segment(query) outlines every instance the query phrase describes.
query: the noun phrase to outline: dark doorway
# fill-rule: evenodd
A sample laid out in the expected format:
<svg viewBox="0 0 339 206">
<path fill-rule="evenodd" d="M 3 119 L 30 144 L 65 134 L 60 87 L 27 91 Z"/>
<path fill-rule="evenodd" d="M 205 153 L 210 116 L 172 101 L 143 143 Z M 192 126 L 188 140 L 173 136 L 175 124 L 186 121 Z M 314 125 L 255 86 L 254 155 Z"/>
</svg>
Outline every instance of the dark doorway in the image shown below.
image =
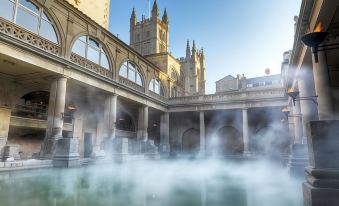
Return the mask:
<svg viewBox="0 0 339 206">
<path fill-rule="evenodd" d="M 231 126 L 226 126 L 219 129 L 218 132 L 219 145 L 218 152 L 222 154 L 231 155 L 242 154 L 243 152 L 243 142 L 241 134 L 237 129 Z"/>
<path fill-rule="evenodd" d="M 191 128 L 185 132 L 184 133 L 182 139 L 182 151 L 185 153 L 193 154 L 197 154 L 200 150 L 200 134 L 199 130 Z"/>
<path fill-rule="evenodd" d="M 90 133 L 85 133 L 84 138 L 84 157 L 87 158 L 91 157 L 91 156 L 93 149 L 92 138 L 92 134 Z"/>
</svg>

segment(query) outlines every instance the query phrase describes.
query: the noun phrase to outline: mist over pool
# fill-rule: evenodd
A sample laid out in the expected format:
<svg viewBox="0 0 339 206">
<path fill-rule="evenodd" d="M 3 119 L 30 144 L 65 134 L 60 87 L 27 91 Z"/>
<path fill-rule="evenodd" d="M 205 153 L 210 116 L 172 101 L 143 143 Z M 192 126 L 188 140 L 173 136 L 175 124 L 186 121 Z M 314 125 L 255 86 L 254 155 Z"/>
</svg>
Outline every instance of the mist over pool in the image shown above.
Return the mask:
<svg viewBox="0 0 339 206">
<path fill-rule="evenodd" d="M 2 201 L 1 206 L 25 206 L 29 205 L 40 206 L 50 205 L 57 206 L 103 206 L 110 205 L 143 206 L 171 206 L 215 206 L 219 205 L 228 206 L 267 206 L 271 205 L 280 206 L 296 206 L 302 203 L 301 185 L 299 180 L 295 180 L 290 177 L 287 170 L 280 165 L 266 161 L 235 162 L 226 160 L 207 159 L 205 160 L 172 160 L 150 161 L 138 161 L 127 163 L 69 169 L 44 169 L 0 174 L 0 197 Z"/>
</svg>

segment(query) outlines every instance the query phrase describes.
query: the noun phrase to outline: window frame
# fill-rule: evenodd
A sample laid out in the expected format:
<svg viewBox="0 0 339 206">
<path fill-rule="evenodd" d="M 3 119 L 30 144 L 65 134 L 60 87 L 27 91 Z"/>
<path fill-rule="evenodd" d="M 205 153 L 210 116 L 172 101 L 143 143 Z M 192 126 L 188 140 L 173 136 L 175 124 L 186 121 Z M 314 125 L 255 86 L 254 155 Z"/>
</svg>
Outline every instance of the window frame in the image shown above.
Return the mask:
<svg viewBox="0 0 339 206">
<path fill-rule="evenodd" d="M 13 4 L 13 8 L 12 12 L 11 19 L 6 19 L 19 26 L 51 42 L 56 44 L 60 44 L 60 40 L 56 27 L 55 23 L 52 21 L 47 12 L 45 12 L 45 9 L 37 3 L 30 0 L 27 1 L 36 7 L 37 7 L 38 11 L 37 13 L 36 13 L 29 8 L 24 5 L 20 3 L 20 0 L 5 0 L 10 2 Z M 32 31 L 31 29 L 17 23 L 19 9 L 23 10 L 20 12 L 25 12 L 33 17 L 37 18 L 37 27 L 36 31 Z M 46 37 L 42 35 L 42 22 L 44 21 L 50 24 L 53 30 L 55 35 L 56 41 L 53 40 Z M 3 18 L 5 17 L 0 16 Z"/>
<path fill-rule="evenodd" d="M 90 61 L 110 71 L 111 69 L 111 64 L 109 58 L 105 49 L 104 45 L 95 39 L 88 35 L 83 35 L 79 37 L 78 37 L 73 44 L 72 48 L 72 52 L 83 57 L 89 61 Z M 73 51 L 75 50 L 73 49 L 75 45 L 78 41 L 79 41 L 84 44 L 85 44 L 85 52 L 84 50 L 85 56 L 81 56 L 83 55 Z M 88 58 L 88 54 L 89 48 L 97 52 L 99 55 L 98 63 L 95 62 Z M 107 68 L 100 64 L 102 63 L 102 58 L 103 54 L 106 58 L 108 63 L 108 68 Z M 95 45 L 90 44 L 90 40 L 91 41 L 95 42 L 98 46 L 98 47 L 93 46 Z M 85 39 L 81 39 L 84 37 L 85 37 Z"/>
<path fill-rule="evenodd" d="M 158 79 L 153 78 L 150 82 L 149 87 L 148 89 L 152 92 L 153 92 L 159 95 L 164 96 L 164 93 L 161 81 Z M 156 85 L 157 85 L 159 89 L 160 90 L 156 91 L 155 87 L 156 89 Z"/>
<path fill-rule="evenodd" d="M 143 78 L 142 73 L 141 73 L 139 68 L 134 62 L 127 60 L 128 61 L 124 61 L 121 65 L 119 69 L 119 76 L 120 76 L 138 85 L 143 87 L 144 86 L 144 82 Z M 122 67 L 125 67 L 126 69 L 126 76 L 121 75 L 121 71 Z M 130 77 L 130 73 L 134 72 L 134 76 L 133 81 Z M 140 82 L 141 84 L 138 83 L 138 75 L 139 77 L 141 82 Z"/>
</svg>

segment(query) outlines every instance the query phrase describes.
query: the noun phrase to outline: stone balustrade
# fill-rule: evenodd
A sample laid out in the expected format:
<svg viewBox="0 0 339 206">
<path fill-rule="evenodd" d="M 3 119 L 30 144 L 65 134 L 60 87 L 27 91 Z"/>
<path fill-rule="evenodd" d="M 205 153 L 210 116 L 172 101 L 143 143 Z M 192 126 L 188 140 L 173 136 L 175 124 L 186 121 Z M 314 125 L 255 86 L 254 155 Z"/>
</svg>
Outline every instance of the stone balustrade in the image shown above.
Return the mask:
<svg viewBox="0 0 339 206">
<path fill-rule="evenodd" d="M 31 45 L 48 52 L 55 55 L 59 55 L 61 50 L 59 45 L 53 43 L 48 40 L 41 37 L 36 34 L 35 34 L 8 21 L 0 17 L 0 32 L 13 37 Z"/>
<path fill-rule="evenodd" d="M 230 93 L 216 94 L 207 95 L 193 96 L 180 97 L 172 98 L 169 101 L 169 105 L 195 104 L 214 103 L 219 103 L 231 101 L 232 101 L 255 100 L 260 99 L 285 97 L 285 92 L 283 88 L 276 88 L 278 89 L 273 89 L 257 91 L 239 91 Z"/>
<path fill-rule="evenodd" d="M 113 73 L 109 70 L 105 68 L 100 66 L 100 65 L 94 63 L 81 56 L 74 53 L 72 53 L 70 59 L 72 62 L 77 64 L 85 68 L 109 79 L 113 79 Z"/>
<path fill-rule="evenodd" d="M 143 93 L 145 92 L 145 88 L 144 87 L 137 84 L 123 77 L 119 76 L 119 83 L 131 88 L 138 91 Z"/>
<path fill-rule="evenodd" d="M 156 99 L 160 100 L 164 102 L 168 102 L 168 98 L 155 93 L 151 91 L 149 91 L 149 96 L 150 96 Z"/>
</svg>

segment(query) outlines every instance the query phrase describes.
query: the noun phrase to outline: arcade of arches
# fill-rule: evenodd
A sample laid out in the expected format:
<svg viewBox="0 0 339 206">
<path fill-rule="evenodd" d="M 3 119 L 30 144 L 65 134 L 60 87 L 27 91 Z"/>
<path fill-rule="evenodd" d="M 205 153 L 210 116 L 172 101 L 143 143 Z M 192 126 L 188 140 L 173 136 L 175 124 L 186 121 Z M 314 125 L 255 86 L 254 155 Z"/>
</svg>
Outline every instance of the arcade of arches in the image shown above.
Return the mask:
<svg viewBox="0 0 339 206">
<path fill-rule="evenodd" d="M 283 88 L 273 89 L 266 91 L 242 91 L 232 94 L 238 101 L 233 101 L 228 94 L 218 95 L 183 96 L 183 75 L 179 72 L 161 70 L 148 59 L 90 20 L 84 21 L 87 17 L 67 4 L 57 0 L 47 6 L 37 1 L 6 0 L 0 2 L 0 126 L 0 156 L 12 156 L 23 159 L 32 158 L 52 159 L 55 143 L 62 138 L 71 137 L 79 139 L 79 152 L 82 157 L 87 157 L 104 149 L 106 140 L 121 139 L 128 140 L 128 152 L 132 154 L 140 152 L 135 145 L 142 141 L 156 145 L 160 152 L 175 152 L 184 154 L 213 153 L 232 155 L 259 150 L 263 151 L 259 134 L 265 134 L 265 141 L 272 142 L 272 146 L 279 146 L 281 152 L 286 151 L 284 142 L 289 141 L 288 135 L 281 132 L 282 137 L 277 140 L 270 136 L 270 132 L 260 128 L 274 128 L 278 131 L 286 131 L 286 125 L 281 122 L 281 109 L 286 103 Z M 265 108 L 265 102 L 258 103 L 259 97 L 268 102 Z M 24 17 L 33 21 L 22 21 Z"/>
</svg>

